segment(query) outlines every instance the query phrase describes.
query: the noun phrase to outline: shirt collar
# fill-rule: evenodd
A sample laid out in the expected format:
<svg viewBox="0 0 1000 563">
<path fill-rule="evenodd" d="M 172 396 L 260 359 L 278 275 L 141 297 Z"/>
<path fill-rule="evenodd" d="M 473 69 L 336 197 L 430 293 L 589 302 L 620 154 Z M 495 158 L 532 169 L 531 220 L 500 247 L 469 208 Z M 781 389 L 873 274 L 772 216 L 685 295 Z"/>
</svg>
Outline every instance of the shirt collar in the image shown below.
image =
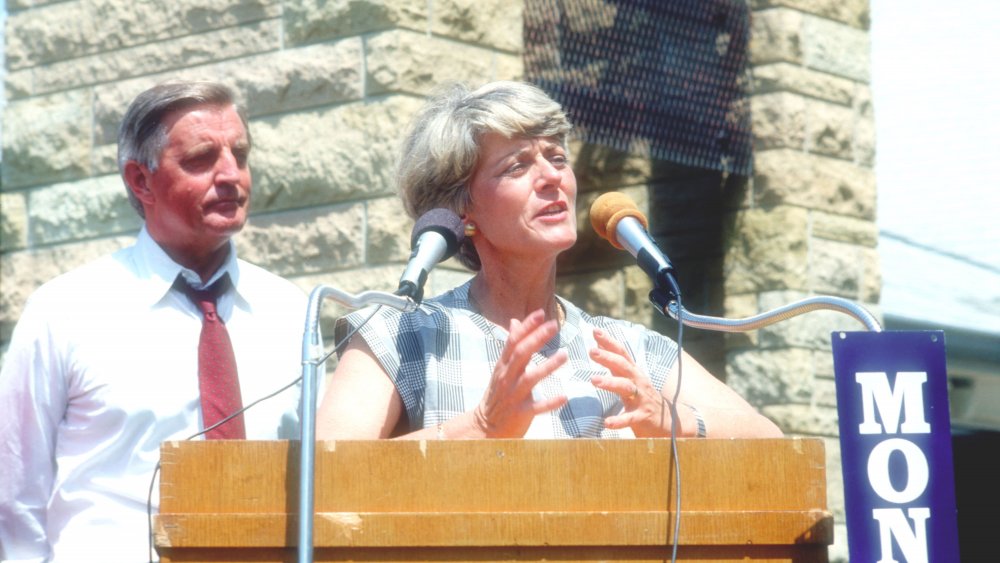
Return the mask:
<svg viewBox="0 0 1000 563">
<path fill-rule="evenodd" d="M 239 270 L 235 245 L 232 240 L 227 242 L 228 251 L 226 260 L 205 284 L 201 283 L 200 276 L 193 271 L 176 263 L 151 236 L 144 225 L 138 235 L 135 245 L 135 262 L 136 270 L 140 278 L 146 281 L 150 302 L 157 302 L 165 297 L 178 276 L 183 277 L 186 282 L 196 289 L 204 289 L 226 274 L 230 276 L 233 288 L 237 287 L 239 279 Z"/>
</svg>

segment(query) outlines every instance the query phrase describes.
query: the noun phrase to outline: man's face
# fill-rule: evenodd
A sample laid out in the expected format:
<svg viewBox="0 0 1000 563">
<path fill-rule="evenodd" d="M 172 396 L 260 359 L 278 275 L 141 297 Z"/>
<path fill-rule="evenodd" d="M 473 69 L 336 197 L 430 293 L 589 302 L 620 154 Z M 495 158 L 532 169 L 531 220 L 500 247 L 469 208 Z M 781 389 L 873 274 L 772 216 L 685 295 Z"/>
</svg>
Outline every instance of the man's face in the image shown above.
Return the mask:
<svg viewBox="0 0 1000 563">
<path fill-rule="evenodd" d="M 153 173 L 139 164 L 143 186 L 136 192 L 144 207 L 147 228 L 154 239 L 182 264 L 190 260 L 197 260 L 222 248 L 231 236 L 241 230 L 247 220 L 251 189 L 251 175 L 248 163 L 250 147 L 247 133 L 235 108 L 230 105 L 198 105 L 176 111 L 166 116 L 163 122 L 167 130 L 167 142 L 160 156 L 158 169 Z"/>
</svg>

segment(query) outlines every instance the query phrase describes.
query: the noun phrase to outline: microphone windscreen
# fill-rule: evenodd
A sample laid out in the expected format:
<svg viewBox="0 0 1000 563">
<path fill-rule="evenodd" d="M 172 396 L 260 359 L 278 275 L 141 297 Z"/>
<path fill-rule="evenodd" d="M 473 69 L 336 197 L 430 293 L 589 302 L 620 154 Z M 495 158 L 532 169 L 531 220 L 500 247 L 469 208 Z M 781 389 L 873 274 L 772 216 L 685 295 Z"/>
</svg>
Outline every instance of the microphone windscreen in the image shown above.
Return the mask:
<svg viewBox="0 0 1000 563">
<path fill-rule="evenodd" d="M 464 227 L 460 217 L 451 210 L 444 208 L 435 208 L 426 212 L 418 218 L 411 233 L 411 249 L 415 247 L 420 236 L 426 232 L 431 231 L 437 232 L 445 238 L 448 250 L 446 258 L 456 253 L 464 237 Z"/>
<path fill-rule="evenodd" d="M 619 222 L 626 217 L 634 217 L 641 223 L 644 229 L 648 229 L 648 220 L 628 196 L 620 192 L 608 192 L 598 197 L 591 206 L 590 217 L 592 226 L 599 235 L 608 240 L 616 249 L 625 249 L 617 240 L 616 228 Z"/>
</svg>

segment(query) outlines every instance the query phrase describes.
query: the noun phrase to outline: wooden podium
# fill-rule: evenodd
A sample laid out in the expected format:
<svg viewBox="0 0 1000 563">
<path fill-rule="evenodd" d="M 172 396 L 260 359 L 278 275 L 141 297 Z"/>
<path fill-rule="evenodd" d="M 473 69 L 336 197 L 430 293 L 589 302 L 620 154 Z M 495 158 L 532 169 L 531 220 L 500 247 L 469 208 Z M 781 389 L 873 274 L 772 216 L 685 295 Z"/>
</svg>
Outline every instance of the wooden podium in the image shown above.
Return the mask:
<svg viewBox="0 0 1000 563">
<path fill-rule="evenodd" d="M 338 441 L 317 443 L 315 480 L 314 561 L 627 561 L 631 562 L 670 561 L 673 538 L 676 483 L 669 439 L 625 440 Z M 681 510 L 678 561 L 825 562 L 833 534 L 832 516 L 826 508 L 824 447 L 820 439 L 789 438 L 760 440 L 679 440 Z M 154 522 L 155 544 L 163 562 L 283 562 L 296 560 L 299 443 L 283 441 L 199 441 L 164 443 L 161 450 L 160 511 Z"/>
</svg>

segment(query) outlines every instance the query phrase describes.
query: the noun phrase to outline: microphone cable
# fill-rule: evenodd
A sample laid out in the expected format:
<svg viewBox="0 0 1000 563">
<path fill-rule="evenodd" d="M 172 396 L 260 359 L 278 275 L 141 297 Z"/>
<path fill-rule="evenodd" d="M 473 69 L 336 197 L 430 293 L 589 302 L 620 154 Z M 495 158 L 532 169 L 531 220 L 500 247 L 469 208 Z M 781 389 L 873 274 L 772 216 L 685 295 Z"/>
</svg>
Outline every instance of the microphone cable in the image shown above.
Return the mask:
<svg viewBox="0 0 1000 563">
<path fill-rule="evenodd" d="M 291 388 L 302 381 L 302 376 L 300 376 L 275 391 L 256 400 L 232 413 L 216 423 L 186 438 L 181 441 L 190 441 L 224 424 L 233 418 L 242 414 L 249 409 L 266 400 L 270 399 Z M 157 477 L 161 467 L 160 461 L 157 461 L 153 471 L 148 491 L 146 504 L 148 537 L 148 549 L 149 563 L 155 563 L 154 552 L 154 541 L 153 520 L 152 499 Z M 339 353 L 342 349 L 353 337 L 378 311 L 383 305 L 377 305 L 369 315 L 355 328 L 349 331 L 340 342 L 335 343 L 331 351 L 323 357 L 320 363 L 324 362 L 335 353 Z"/>
<path fill-rule="evenodd" d="M 669 405 L 671 416 L 670 449 L 674 462 L 676 484 L 675 491 L 675 505 L 673 529 L 671 562 L 676 563 L 679 543 L 679 539 L 681 515 L 681 471 L 676 432 L 679 421 L 677 406 L 681 386 L 683 370 L 683 334 L 684 326 L 680 316 L 678 316 L 677 359 L 677 378 L 673 398 Z M 677 291 L 675 296 L 679 309 L 681 305 L 681 292 Z"/>
</svg>

